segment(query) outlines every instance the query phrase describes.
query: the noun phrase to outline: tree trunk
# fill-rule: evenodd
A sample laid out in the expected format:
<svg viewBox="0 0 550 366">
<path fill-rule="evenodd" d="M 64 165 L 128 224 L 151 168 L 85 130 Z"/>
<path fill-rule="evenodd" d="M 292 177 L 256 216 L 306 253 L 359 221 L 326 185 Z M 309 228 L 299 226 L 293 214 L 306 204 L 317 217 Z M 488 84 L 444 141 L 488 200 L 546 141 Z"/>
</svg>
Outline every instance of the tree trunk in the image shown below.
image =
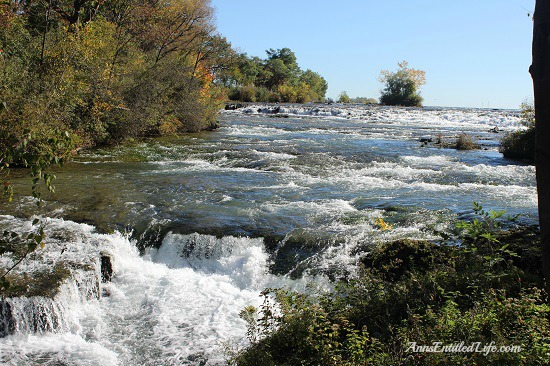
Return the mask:
<svg viewBox="0 0 550 366">
<path fill-rule="evenodd" d="M 543 256 L 543 270 L 545 278 L 547 294 L 550 295 L 550 0 L 537 0 L 534 15 L 534 26 L 532 50 L 533 61 L 530 70 L 533 79 L 534 89 L 535 114 L 536 132 L 535 157 L 539 212 L 539 219 L 541 231 L 541 241 Z"/>
</svg>

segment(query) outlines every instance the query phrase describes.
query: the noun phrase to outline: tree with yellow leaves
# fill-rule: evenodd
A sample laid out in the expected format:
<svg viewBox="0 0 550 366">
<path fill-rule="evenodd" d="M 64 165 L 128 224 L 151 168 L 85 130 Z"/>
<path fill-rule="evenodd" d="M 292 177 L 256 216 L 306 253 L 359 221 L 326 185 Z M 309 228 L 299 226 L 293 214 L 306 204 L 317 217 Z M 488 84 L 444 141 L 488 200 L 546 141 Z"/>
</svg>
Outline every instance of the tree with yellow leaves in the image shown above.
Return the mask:
<svg viewBox="0 0 550 366">
<path fill-rule="evenodd" d="M 415 106 L 421 106 L 423 100 L 419 93 L 420 87 L 426 83 L 426 76 L 425 71 L 418 69 L 410 68 L 407 61 L 398 62 L 398 70 L 395 72 L 391 72 L 387 70 L 381 71 L 379 81 L 386 85 L 382 91 L 380 100 L 381 104 L 386 105 Z"/>
</svg>

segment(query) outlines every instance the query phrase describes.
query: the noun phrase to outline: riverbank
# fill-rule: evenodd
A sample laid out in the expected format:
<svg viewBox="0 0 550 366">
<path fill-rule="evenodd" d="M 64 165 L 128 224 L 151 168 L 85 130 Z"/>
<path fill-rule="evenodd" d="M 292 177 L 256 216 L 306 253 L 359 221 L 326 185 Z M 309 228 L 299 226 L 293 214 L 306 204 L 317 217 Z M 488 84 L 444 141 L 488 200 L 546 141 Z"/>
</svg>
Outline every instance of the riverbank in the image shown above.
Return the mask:
<svg viewBox="0 0 550 366">
<path fill-rule="evenodd" d="M 494 229 L 494 218 L 482 215 L 484 232 L 475 237 L 465 234 L 459 243 L 436 243 L 406 239 L 375 246 L 362 257 L 362 268 L 355 276 L 336 283 L 334 291 L 306 295 L 281 289 L 268 289 L 263 293 L 264 303 L 258 309 L 250 305 L 239 314 L 248 324 L 247 334 L 250 344 L 245 349 L 229 351 L 231 365 L 293 365 L 297 364 L 380 365 L 502 364 L 527 365 L 546 365 L 550 352 L 550 311 L 543 288 L 542 264 L 539 231 L 534 227 L 518 227 L 502 231 Z M 470 234 L 475 222 L 461 222 Z"/>
</svg>

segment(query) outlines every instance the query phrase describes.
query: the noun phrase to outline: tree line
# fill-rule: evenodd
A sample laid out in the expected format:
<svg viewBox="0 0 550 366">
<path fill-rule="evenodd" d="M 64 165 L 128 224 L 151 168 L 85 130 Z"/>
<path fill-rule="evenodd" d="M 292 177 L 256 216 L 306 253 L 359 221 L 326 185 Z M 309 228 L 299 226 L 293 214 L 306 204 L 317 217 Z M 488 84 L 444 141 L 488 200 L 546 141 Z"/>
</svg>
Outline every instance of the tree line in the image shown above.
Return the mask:
<svg viewBox="0 0 550 366">
<path fill-rule="evenodd" d="M 74 138 L 73 146 L 90 146 L 118 141 L 127 137 L 181 131 L 194 131 L 214 126 L 220 102 L 224 99 L 220 89 L 214 86 L 213 81 L 217 70 L 224 67 L 230 47 L 227 41 L 215 33 L 212 8 L 207 0 L 192 1 L 188 0 L 109 0 L 105 1 L 85 0 L 68 1 L 58 0 L 11 0 L 0 5 L 0 134 L 0 144 L 5 149 L 18 142 L 26 132 L 32 132 L 46 141 L 62 132 L 69 131 Z"/>
<path fill-rule="evenodd" d="M 304 71 L 299 67 L 295 53 L 288 48 L 270 49 L 266 51 L 267 56 L 265 60 L 258 57 L 251 57 L 244 53 L 238 54 L 234 63 L 220 75 L 220 82 L 229 89 L 229 99 L 247 102 L 287 102 L 292 103 L 323 102 L 328 88 L 328 83 L 321 75 L 309 69 Z"/>
</svg>

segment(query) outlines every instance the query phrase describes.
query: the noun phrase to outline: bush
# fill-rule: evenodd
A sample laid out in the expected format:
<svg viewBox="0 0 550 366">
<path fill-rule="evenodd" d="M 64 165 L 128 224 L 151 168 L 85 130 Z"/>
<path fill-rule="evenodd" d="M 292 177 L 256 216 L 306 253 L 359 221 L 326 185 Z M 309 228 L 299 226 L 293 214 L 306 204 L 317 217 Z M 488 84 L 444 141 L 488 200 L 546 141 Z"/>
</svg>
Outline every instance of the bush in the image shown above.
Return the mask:
<svg viewBox="0 0 550 366">
<path fill-rule="evenodd" d="M 268 102 L 273 103 L 280 103 L 283 101 L 281 95 L 277 93 L 273 92 L 271 92 L 268 97 Z"/>
<path fill-rule="evenodd" d="M 256 87 L 256 101 L 261 102 L 269 102 L 270 92 L 267 88 L 263 87 Z"/>
<path fill-rule="evenodd" d="M 401 240 L 374 247 L 363 260 L 364 269 L 354 277 L 336 284 L 335 289 L 329 293 L 315 292 L 311 295 L 269 289 L 264 292 L 264 304 L 258 309 L 249 307 L 240 314 L 249 324 L 249 347 L 230 354 L 230 365 L 441 365 L 445 364 L 508 365 L 546 365 L 550 348 L 550 308 L 545 302 L 545 295 L 537 288 L 544 284 L 539 268 L 532 273 L 532 262 L 540 263 L 540 251 L 536 255 L 537 259 L 524 261 L 518 254 L 532 256 L 533 241 L 529 238 L 532 227 L 519 227 L 508 232 L 502 229 L 503 211 L 485 211 L 477 203 L 474 210 L 478 217 L 470 222 L 461 222 L 456 226 L 461 229 L 458 246 L 454 239 L 450 245 L 432 243 L 425 241 Z M 416 353 L 409 342 L 429 346 L 436 342 L 451 346 L 463 341 L 467 347 L 476 342 L 486 345 L 521 347 L 521 352 L 472 352 Z"/>
<path fill-rule="evenodd" d="M 457 138 L 455 146 L 456 149 L 461 150 L 473 150 L 478 148 L 478 145 L 474 143 L 472 138 L 469 136 L 465 134 L 460 134 Z"/>
<path fill-rule="evenodd" d="M 511 133 L 507 133 L 501 142 L 499 150 L 503 155 L 504 157 L 512 159 L 522 159 L 534 161 L 535 157 L 535 137 L 536 133 L 535 128 L 535 113 L 533 104 L 528 102 L 523 102 L 520 107 L 521 113 L 521 125 L 528 128 L 525 130 L 520 130 Z"/>
<path fill-rule="evenodd" d="M 534 161 L 535 155 L 535 128 L 533 127 L 526 130 L 521 130 L 506 134 L 501 143 L 499 150 L 503 155 L 504 157 L 512 159 L 524 159 Z"/>
</svg>

